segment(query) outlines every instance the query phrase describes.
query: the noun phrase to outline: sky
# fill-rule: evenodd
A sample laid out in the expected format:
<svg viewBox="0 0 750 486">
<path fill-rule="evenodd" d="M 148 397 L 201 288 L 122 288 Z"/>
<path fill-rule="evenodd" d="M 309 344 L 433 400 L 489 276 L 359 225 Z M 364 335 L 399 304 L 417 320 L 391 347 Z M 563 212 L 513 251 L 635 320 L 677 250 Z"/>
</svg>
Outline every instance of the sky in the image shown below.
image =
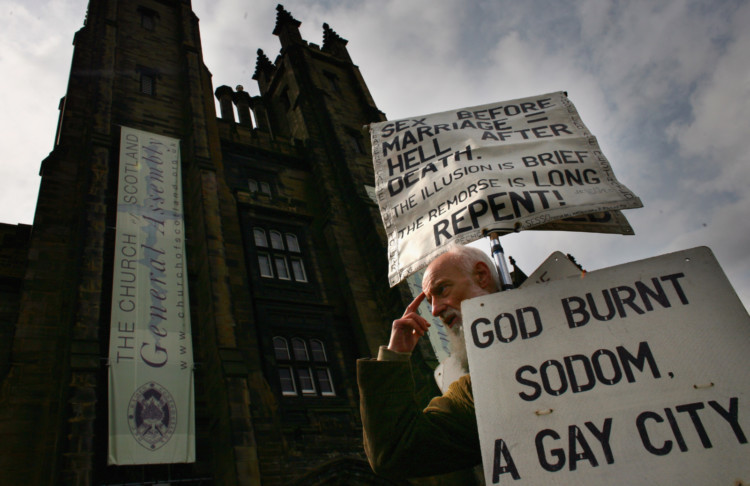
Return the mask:
<svg viewBox="0 0 750 486">
<path fill-rule="evenodd" d="M 644 208 L 624 211 L 636 236 L 527 231 L 501 238 L 506 251 L 528 275 L 554 250 L 572 254 L 588 271 L 699 246 L 710 247 L 747 309 L 750 305 L 750 154 L 747 149 L 750 123 L 750 2 L 738 0 L 570 0 L 386 0 L 374 1 L 293 0 L 281 2 L 301 24 L 303 39 L 321 46 L 324 21 L 347 41 L 350 55 L 359 68 L 378 107 L 392 120 L 565 90 L 612 165 L 617 179 L 641 198 Z M 65 94 L 75 33 L 83 24 L 87 0 L 0 0 L 0 71 L 0 139 L 4 148 L 0 165 L 0 222 L 32 224 L 38 189 L 40 162 L 52 151 L 60 98 Z M 193 8 L 200 21 L 204 61 L 213 76 L 214 87 L 243 85 L 253 96 L 259 91 L 252 77 L 259 47 L 273 61 L 279 52 L 278 38 L 273 35 L 277 0 L 193 0 Z M 489 250 L 488 241 L 477 245 Z"/>
</svg>

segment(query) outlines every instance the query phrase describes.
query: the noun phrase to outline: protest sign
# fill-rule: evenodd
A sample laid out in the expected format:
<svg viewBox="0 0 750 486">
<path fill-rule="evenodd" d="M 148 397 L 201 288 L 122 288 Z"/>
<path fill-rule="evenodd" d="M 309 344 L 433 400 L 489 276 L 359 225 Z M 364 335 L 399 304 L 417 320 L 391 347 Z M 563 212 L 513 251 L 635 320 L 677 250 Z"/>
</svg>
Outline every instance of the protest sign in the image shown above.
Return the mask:
<svg viewBox="0 0 750 486">
<path fill-rule="evenodd" d="M 528 286 L 574 276 L 581 276 L 583 271 L 566 256 L 562 252 L 556 251 L 547 258 L 518 288 L 524 288 Z"/>
<path fill-rule="evenodd" d="M 750 318 L 709 249 L 697 248 L 567 278 L 468 300 L 462 306 L 486 484 L 565 484 L 588 485 L 613 484 L 743 484 L 749 480 L 750 386 Z"/>
<path fill-rule="evenodd" d="M 616 179 L 597 142 L 580 119 L 575 108 L 563 92 L 399 120 L 377 123 L 370 126 L 377 199 L 388 238 L 389 280 L 391 287 L 427 264 L 451 243 L 467 243 L 478 239 L 486 228 L 506 232 L 534 228 L 613 232 L 632 235 L 632 230 L 619 210 L 643 206 L 640 200 Z"/>
</svg>

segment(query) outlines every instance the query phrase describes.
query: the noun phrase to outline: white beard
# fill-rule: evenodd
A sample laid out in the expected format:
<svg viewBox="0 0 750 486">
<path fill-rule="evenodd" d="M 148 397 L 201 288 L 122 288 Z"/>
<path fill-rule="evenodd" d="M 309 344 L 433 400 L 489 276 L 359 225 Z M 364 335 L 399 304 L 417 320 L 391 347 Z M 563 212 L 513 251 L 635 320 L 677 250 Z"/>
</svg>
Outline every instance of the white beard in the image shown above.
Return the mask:
<svg viewBox="0 0 750 486">
<path fill-rule="evenodd" d="M 452 327 L 448 328 L 448 336 L 450 344 L 450 357 L 445 360 L 445 365 L 460 367 L 460 369 L 463 373 L 467 373 L 469 370 L 468 358 L 466 349 L 465 338 L 462 323 L 455 323 Z"/>
</svg>

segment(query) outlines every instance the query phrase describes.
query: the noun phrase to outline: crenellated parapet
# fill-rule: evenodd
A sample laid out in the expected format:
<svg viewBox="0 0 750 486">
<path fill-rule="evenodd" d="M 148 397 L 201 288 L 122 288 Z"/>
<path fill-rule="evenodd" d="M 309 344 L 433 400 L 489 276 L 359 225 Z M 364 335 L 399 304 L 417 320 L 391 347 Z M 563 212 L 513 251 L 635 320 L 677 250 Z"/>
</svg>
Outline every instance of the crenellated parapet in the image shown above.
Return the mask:
<svg viewBox="0 0 750 486">
<path fill-rule="evenodd" d="M 267 120 L 267 112 L 263 102 L 262 97 L 258 96 L 253 97 L 246 91 L 242 85 L 237 85 L 234 91 L 230 86 L 222 85 L 215 90 L 215 95 L 219 103 L 222 120 L 262 131 L 269 131 L 269 126 Z M 237 120 L 235 117 L 235 109 L 237 114 Z"/>
<path fill-rule="evenodd" d="M 252 118 L 250 113 L 251 109 L 251 98 L 242 85 L 237 85 L 236 90 L 233 95 L 233 101 L 237 109 L 240 124 L 252 128 Z"/>
<path fill-rule="evenodd" d="M 232 99 L 234 92 L 230 86 L 222 85 L 215 90 L 215 96 L 219 102 L 221 117 L 224 120 L 235 122 L 234 114 L 233 103 Z"/>
</svg>

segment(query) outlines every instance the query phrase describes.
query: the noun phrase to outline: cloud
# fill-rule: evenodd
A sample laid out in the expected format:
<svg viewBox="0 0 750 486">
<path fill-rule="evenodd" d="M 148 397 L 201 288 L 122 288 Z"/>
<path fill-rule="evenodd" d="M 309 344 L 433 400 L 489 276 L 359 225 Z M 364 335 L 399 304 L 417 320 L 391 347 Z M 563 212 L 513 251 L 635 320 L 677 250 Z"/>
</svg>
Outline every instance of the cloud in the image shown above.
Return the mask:
<svg viewBox="0 0 750 486">
<path fill-rule="evenodd" d="M 3 2 L 0 7 L 4 27 L 0 31 L 0 69 L 4 74 L 0 91 L 0 132 L 5 140 L 0 173 L 3 189 L 0 193 L 0 206 L 3 210 L 2 221 L 14 224 L 19 222 L 30 223 L 33 216 L 39 183 L 39 168 L 41 161 L 52 151 L 57 122 L 57 110 L 60 99 L 64 95 L 72 51 L 72 41 L 75 31 L 82 26 L 86 6 L 74 9 L 72 4 L 81 2 L 61 2 L 42 5 L 31 2 Z"/>
<path fill-rule="evenodd" d="M 717 57 L 715 65 L 698 83 L 690 98 L 691 116 L 689 120 L 678 120 L 669 127 L 667 133 L 676 144 L 681 156 L 703 161 L 712 160 L 719 162 L 715 167 L 716 171 L 711 178 L 696 187 L 699 192 L 724 191 L 746 192 L 750 178 L 750 173 L 747 169 L 750 158 L 747 149 L 748 120 L 750 109 L 750 54 L 747 49 L 750 44 L 750 34 L 745 27 L 750 20 L 750 5 L 746 4 L 733 17 L 732 38 L 723 42 L 723 54 Z"/>
<path fill-rule="evenodd" d="M 720 51 L 711 69 L 696 81 L 696 86 L 689 99 L 691 115 L 688 119 L 675 120 L 666 131 L 682 160 L 690 160 L 703 170 L 695 170 L 696 177 L 682 181 L 681 188 L 693 198 L 702 215 L 708 235 L 704 236 L 722 261 L 731 262 L 728 273 L 746 299 L 750 292 L 748 277 L 750 273 L 750 220 L 746 217 L 750 210 L 750 193 L 747 189 L 750 185 L 750 156 L 747 149 L 750 105 L 750 38 L 746 26 L 750 20 L 750 5 L 744 3 L 729 16 L 728 27 L 721 35 L 715 34 L 712 41 Z M 676 239 L 683 244 L 695 239 L 698 235 L 687 233 Z"/>
<path fill-rule="evenodd" d="M 368 1 L 286 0 L 283 5 L 300 21 L 303 39 L 322 46 L 323 22 L 349 41 L 348 48 L 378 106 L 391 120 L 562 90 L 567 91 L 623 183 L 641 197 L 646 208 L 625 212 L 637 234 L 633 237 L 591 234 L 527 232 L 506 237 L 506 248 L 529 273 L 555 249 L 574 254 L 585 267 L 593 269 L 705 244 L 713 249 L 746 303 L 750 303 L 750 270 L 747 255 L 750 171 L 745 143 L 750 105 L 750 4 L 741 0 L 633 0 L 515 1 L 401 0 Z M 0 33 L 0 67 L 6 74 L 0 94 L 0 130 L 10 135 L 0 169 L 4 184 L 0 199 L 4 222 L 30 221 L 36 194 L 38 165 L 52 148 L 59 99 L 64 94 L 72 51 L 70 41 L 83 22 L 87 0 L 27 2 L 0 0 L 4 29 Z M 193 0 L 193 8 L 200 20 L 204 60 L 213 75 L 214 86 L 243 84 L 252 95 L 258 93 L 253 77 L 258 47 L 273 61 L 281 48 L 273 34 L 278 0 Z"/>
</svg>

